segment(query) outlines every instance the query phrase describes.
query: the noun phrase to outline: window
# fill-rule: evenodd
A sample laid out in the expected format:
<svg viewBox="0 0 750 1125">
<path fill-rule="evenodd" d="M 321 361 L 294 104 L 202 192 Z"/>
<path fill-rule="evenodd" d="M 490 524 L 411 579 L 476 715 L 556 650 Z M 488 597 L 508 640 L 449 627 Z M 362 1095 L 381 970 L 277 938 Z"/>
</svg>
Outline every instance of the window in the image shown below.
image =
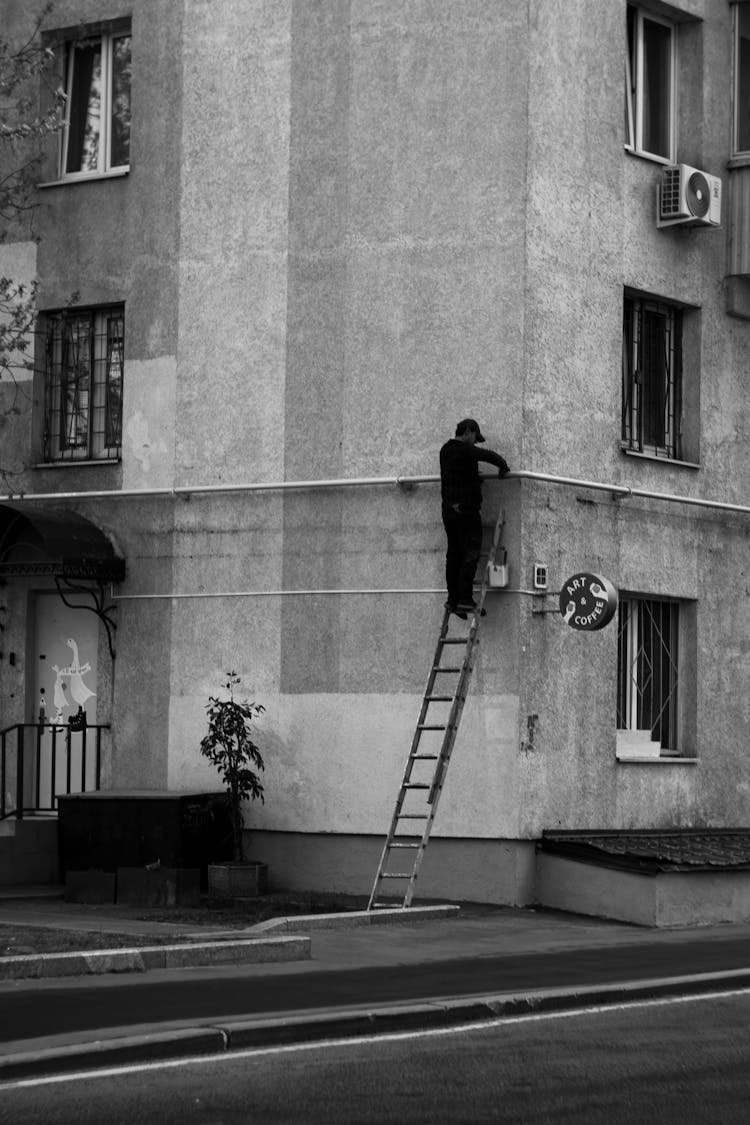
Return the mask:
<svg viewBox="0 0 750 1125">
<path fill-rule="evenodd" d="M 682 340 L 683 317 L 681 308 L 663 301 L 626 294 L 624 302 L 622 366 L 622 445 L 627 450 L 675 459 L 681 458 Z"/>
<path fill-rule="evenodd" d="M 124 359 L 124 311 L 122 305 L 94 310 L 71 310 L 45 315 L 41 328 L 44 369 L 44 414 L 43 457 L 46 462 L 118 459 L 121 450 L 122 394 Z"/>
<path fill-rule="evenodd" d="M 750 5 L 738 2 L 735 6 L 735 127 L 734 146 L 735 152 L 750 152 Z"/>
<path fill-rule="evenodd" d="M 67 42 L 64 51 L 64 87 L 66 94 L 66 110 L 61 139 L 60 176 L 65 177 L 90 177 L 128 168 L 130 149 L 131 38 L 129 28 Z"/>
<path fill-rule="evenodd" d="M 639 7 L 627 5 L 627 48 L 625 64 L 625 148 L 638 154 L 669 163 L 674 160 L 676 45 L 676 32 L 672 23 Z"/>
<path fill-rule="evenodd" d="M 618 675 L 617 708 L 618 752 L 632 756 L 659 756 L 666 753 L 676 754 L 678 745 L 679 629 L 679 602 L 647 598 L 630 597 L 621 599 L 618 614 Z"/>
</svg>

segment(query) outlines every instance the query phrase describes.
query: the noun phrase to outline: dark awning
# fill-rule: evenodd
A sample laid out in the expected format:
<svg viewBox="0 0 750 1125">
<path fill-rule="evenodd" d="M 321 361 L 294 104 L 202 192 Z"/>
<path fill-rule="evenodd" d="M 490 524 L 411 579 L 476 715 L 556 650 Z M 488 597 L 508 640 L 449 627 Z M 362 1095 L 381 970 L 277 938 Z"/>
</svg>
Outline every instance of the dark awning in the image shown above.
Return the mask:
<svg viewBox="0 0 750 1125">
<path fill-rule="evenodd" d="M 0 506 L 0 577 L 23 577 L 46 575 L 76 579 L 93 579 L 101 581 L 121 581 L 125 573 L 125 561 L 117 556 L 112 545 L 103 532 L 90 521 L 76 512 L 59 508 L 45 508 L 5 503 Z"/>
</svg>

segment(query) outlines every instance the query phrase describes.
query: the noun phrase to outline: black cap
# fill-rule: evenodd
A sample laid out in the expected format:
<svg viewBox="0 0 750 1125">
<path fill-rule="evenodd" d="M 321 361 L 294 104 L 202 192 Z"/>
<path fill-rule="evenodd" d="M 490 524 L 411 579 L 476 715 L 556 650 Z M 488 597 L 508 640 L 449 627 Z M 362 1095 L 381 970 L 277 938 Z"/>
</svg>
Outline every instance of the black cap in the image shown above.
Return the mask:
<svg viewBox="0 0 750 1125">
<path fill-rule="evenodd" d="M 485 442 L 485 439 L 476 420 L 469 418 L 461 420 L 457 425 L 456 430 L 456 437 L 469 431 L 473 431 L 476 432 L 476 442 Z"/>
</svg>

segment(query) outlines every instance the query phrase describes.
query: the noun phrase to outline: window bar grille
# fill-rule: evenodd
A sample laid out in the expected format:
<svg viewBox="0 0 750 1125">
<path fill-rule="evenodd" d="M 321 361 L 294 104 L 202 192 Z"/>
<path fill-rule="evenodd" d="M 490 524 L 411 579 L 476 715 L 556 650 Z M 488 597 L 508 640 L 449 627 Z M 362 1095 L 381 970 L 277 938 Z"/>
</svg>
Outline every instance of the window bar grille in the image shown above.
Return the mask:
<svg viewBox="0 0 750 1125">
<path fill-rule="evenodd" d="M 677 603 L 645 599 L 623 599 L 620 606 L 618 630 L 618 678 L 617 729 L 650 731 L 652 740 L 658 741 L 662 750 L 674 750 L 677 745 L 678 666 L 677 661 L 679 637 L 678 631 L 679 607 Z"/>
<path fill-rule="evenodd" d="M 124 367 L 124 321 L 122 309 L 108 308 L 77 313 L 50 314 L 47 319 L 44 346 L 45 413 L 43 437 L 44 457 L 46 461 L 116 459 L 120 456 L 122 424 L 122 391 Z"/>
<path fill-rule="evenodd" d="M 623 345 L 622 368 L 623 390 L 622 413 L 622 439 L 631 450 L 634 444 L 633 431 L 633 419 L 637 416 L 635 411 L 636 377 L 634 357 L 634 303 L 632 299 L 626 298 L 624 307 L 623 328 Z"/>
<path fill-rule="evenodd" d="M 678 429 L 681 407 L 681 311 L 669 305 L 625 296 L 623 319 L 623 358 L 622 442 L 631 450 L 674 458 L 680 455 Z"/>
<path fill-rule="evenodd" d="M 123 356 L 123 322 L 120 316 L 112 316 L 107 319 L 107 342 L 104 417 L 105 445 L 109 448 L 120 448 L 121 440 Z"/>
</svg>

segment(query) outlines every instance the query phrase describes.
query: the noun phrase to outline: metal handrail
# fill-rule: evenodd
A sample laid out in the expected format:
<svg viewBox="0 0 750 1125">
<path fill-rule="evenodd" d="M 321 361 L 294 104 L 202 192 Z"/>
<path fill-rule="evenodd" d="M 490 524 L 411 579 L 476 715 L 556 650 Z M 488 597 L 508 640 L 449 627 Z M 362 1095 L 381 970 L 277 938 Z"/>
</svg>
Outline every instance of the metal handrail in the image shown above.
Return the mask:
<svg viewBox="0 0 750 1125">
<path fill-rule="evenodd" d="M 68 724 L 49 722 L 11 724 L 0 731 L 0 820 L 12 817 L 23 819 L 26 813 L 53 813 L 57 811 L 57 797 L 75 792 L 99 791 L 101 787 L 102 749 L 102 731 L 111 729 L 109 724 L 91 724 L 75 729 Z M 93 772 L 93 789 L 88 784 L 90 775 L 89 734 L 95 732 Z M 59 756 L 65 754 L 65 785 L 58 789 L 57 778 Z M 33 754 L 30 785 L 27 776 L 29 768 L 27 732 L 32 732 Z M 73 775 L 74 755 L 80 753 L 80 788 L 72 788 L 79 778 Z M 43 745 L 46 730 L 51 734 L 49 748 Z M 15 799 L 11 794 L 8 786 L 9 782 L 15 790 Z M 80 735 L 79 746 L 74 743 L 75 735 Z M 49 792 L 49 803 L 45 802 Z"/>
<path fill-rule="evenodd" d="M 341 488 L 395 486 L 407 491 L 416 485 L 436 483 L 441 479 L 438 474 L 406 476 L 347 478 L 206 485 L 195 485 L 154 488 L 36 493 L 11 493 L 0 496 L 0 503 L 14 503 L 100 499 L 132 499 L 278 491 L 323 490 Z M 750 505 L 739 504 L 647 489 L 527 470 L 511 470 L 503 480 L 530 480 L 606 492 L 617 496 L 649 499 L 741 514 L 750 514 Z"/>
</svg>

